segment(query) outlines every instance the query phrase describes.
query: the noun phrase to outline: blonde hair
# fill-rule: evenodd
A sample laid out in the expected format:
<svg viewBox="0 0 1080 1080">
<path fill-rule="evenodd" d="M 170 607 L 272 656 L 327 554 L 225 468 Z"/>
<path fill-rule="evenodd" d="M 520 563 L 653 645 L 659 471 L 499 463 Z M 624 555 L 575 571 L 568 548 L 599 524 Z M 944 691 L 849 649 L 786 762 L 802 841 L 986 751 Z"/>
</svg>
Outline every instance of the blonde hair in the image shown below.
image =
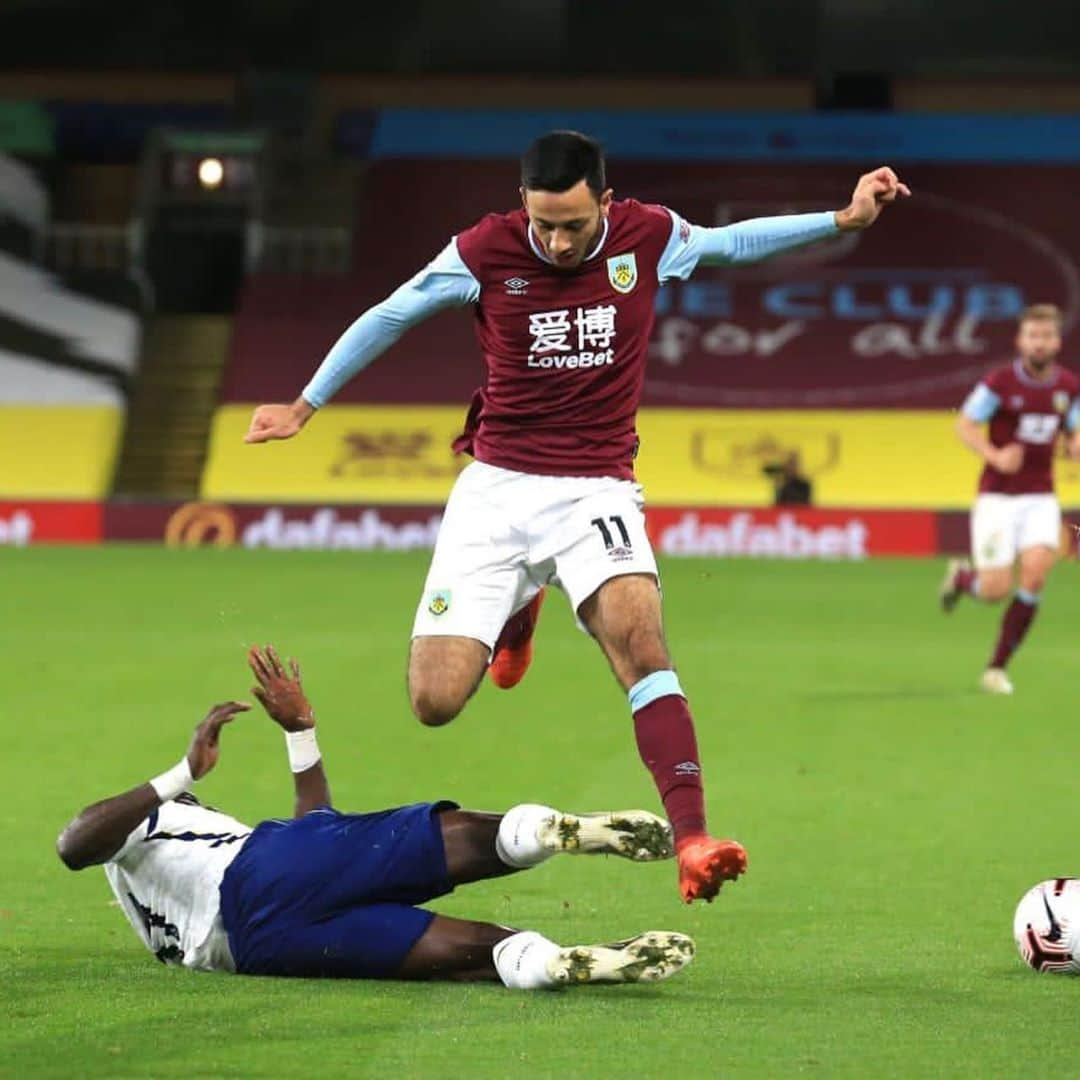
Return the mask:
<svg viewBox="0 0 1080 1080">
<path fill-rule="evenodd" d="M 1030 305 L 1022 311 L 1018 321 L 1020 325 L 1029 321 L 1053 321 L 1060 331 L 1064 319 L 1060 309 L 1057 305 L 1050 303 L 1038 303 Z"/>
</svg>

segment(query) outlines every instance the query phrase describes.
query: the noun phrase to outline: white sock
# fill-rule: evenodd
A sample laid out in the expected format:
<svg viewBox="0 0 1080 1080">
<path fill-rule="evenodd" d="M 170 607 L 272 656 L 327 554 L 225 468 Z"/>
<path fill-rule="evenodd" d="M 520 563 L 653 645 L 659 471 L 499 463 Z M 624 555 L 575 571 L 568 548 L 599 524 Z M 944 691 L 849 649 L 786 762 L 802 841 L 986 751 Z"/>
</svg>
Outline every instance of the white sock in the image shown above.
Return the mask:
<svg viewBox="0 0 1080 1080">
<path fill-rule="evenodd" d="M 502 982 L 507 988 L 525 990 L 549 989 L 560 985 L 548 974 L 547 961 L 560 951 L 560 947 L 539 933 L 531 930 L 517 933 L 495 945 L 493 951 L 493 961 Z"/>
<path fill-rule="evenodd" d="M 537 837 L 538 828 L 545 819 L 558 813 L 554 808 L 537 804 L 520 804 L 511 808 L 502 818 L 496 838 L 496 851 L 499 858 L 508 866 L 520 869 L 534 866 L 550 857 L 554 852 L 543 848 Z"/>
</svg>

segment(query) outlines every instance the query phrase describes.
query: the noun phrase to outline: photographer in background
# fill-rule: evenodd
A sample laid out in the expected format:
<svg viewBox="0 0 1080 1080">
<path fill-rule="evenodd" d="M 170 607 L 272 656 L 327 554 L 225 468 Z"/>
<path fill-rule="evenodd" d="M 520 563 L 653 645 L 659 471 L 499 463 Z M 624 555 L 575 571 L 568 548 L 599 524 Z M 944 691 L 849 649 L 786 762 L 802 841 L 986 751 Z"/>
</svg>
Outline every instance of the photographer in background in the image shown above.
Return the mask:
<svg viewBox="0 0 1080 1080">
<path fill-rule="evenodd" d="M 787 505 L 797 505 L 806 506 L 812 503 L 812 484 L 809 478 L 802 474 L 800 456 L 797 451 L 791 451 L 781 462 L 768 464 L 762 469 L 763 473 L 771 479 L 774 485 L 774 504 L 778 506 Z"/>
</svg>

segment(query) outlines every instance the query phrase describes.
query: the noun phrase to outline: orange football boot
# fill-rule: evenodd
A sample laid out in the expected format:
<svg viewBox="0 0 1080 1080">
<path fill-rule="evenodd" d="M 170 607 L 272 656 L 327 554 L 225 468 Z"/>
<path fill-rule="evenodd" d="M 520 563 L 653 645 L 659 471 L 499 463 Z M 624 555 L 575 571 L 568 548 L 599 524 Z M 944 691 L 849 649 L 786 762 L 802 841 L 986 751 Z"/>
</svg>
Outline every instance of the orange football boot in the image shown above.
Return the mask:
<svg viewBox="0 0 1080 1080">
<path fill-rule="evenodd" d="M 685 838 L 677 847 L 680 892 L 684 901 L 688 904 L 699 898 L 711 902 L 718 893 L 724 881 L 734 880 L 747 869 L 747 853 L 740 843 L 730 840 L 719 840 L 704 834 Z"/>
<path fill-rule="evenodd" d="M 489 667 L 489 674 L 493 682 L 502 689 L 509 689 L 517 685 L 525 675 L 532 661 L 533 653 L 533 637 L 539 612 L 545 596 L 545 590 L 541 589 L 527 605 L 510 617 L 497 640 Z"/>
</svg>

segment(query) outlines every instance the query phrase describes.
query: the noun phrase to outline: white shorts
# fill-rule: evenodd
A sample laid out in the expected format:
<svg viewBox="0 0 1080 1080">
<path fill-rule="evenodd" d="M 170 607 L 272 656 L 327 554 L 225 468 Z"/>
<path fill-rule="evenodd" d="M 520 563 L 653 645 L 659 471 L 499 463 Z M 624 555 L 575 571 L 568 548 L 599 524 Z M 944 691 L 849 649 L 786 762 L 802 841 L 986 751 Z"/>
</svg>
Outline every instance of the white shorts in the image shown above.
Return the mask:
<svg viewBox="0 0 1080 1080">
<path fill-rule="evenodd" d="M 1020 552 L 1041 545 L 1056 551 L 1060 546 L 1061 512 L 1059 504 L 1054 494 L 1007 495 L 990 493 L 977 496 L 971 516 L 971 540 L 974 565 L 980 570 L 1012 566 Z"/>
<path fill-rule="evenodd" d="M 474 462 L 460 473 L 449 498 L 414 624 L 413 636 L 463 636 L 478 640 L 492 648 L 508 618 L 527 604 L 544 585 L 557 584 L 566 592 L 574 611 L 608 579 L 627 574 L 657 575 L 656 562 L 646 533 L 641 487 L 633 482 L 607 478 L 536 476 Z"/>
</svg>

